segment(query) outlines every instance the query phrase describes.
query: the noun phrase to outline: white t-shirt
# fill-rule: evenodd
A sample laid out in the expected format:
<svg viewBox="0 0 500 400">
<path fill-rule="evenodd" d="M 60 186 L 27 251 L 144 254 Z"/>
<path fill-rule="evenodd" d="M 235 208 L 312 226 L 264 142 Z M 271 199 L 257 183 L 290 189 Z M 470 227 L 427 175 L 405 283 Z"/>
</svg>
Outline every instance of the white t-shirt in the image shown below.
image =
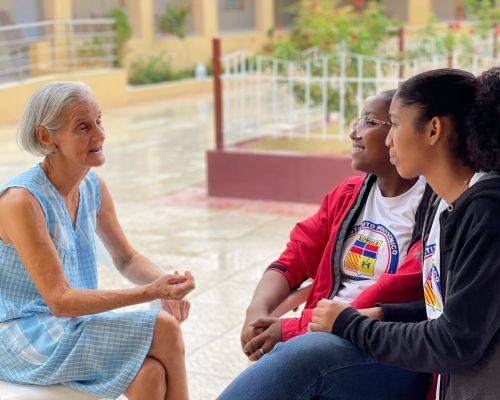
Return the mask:
<svg viewBox="0 0 500 400">
<path fill-rule="evenodd" d="M 404 258 L 411 240 L 415 221 L 415 215 L 425 187 L 424 179 L 419 179 L 411 189 L 401 195 L 394 197 L 383 197 L 377 184 L 374 184 L 370 192 L 365 205 L 352 230 L 345 241 L 342 248 L 341 278 L 339 291 L 333 300 L 350 303 L 366 288 L 376 282 L 383 273 L 395 273 L 400 263 Z"/>
<path fill-rule="evenodd" d="M 449 205 L 442 199 L 441 199 L 434 217 L 425 248 L 423 265 L 422 269 L 423 273 L 423 279 L 424 295 L 426 306 L 426 311 L 428 319 L 436 319 L 442 314 L 444 306 L 440 276 L 440 272 L 439 268 L 440 264 L 440 245 L 439 241 L 440 231 L 439 216 Z"/>
</svg>

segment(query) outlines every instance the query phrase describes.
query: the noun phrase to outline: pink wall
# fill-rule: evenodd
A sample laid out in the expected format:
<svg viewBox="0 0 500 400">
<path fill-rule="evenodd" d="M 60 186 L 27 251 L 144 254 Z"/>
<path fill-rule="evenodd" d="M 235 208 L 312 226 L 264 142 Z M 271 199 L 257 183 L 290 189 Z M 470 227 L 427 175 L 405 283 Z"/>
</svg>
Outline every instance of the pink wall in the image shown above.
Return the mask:
<svg viewBox="0 0 500 400">
<path fill-rule="evenodd" d="M 285 152 L 273 152 L 231 148 L 223 150 L 207 150 L 207 168 L 208 196 L 227 197 L 313 203 L 319 203 L 325 194 L 346 177 L 360 173 L 352 170 L 350 164 L 350 156 L 332 156 Z"/>
</svg>

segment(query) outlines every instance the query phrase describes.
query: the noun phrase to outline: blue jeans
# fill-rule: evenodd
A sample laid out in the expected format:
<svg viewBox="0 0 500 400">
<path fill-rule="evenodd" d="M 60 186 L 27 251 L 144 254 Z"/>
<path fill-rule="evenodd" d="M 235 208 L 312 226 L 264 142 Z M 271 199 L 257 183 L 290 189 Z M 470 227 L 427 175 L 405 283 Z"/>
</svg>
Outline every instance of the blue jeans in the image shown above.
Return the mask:
<svg viewBox="0 0 500 400">
<path fill-rule="evenodd" d="M 378 364 L 373 358 L 361 351 L 349 342 L 333 334 L 316 332 L 299 336 L 284 343 L 277 344 L 273 351 L 241 373 L 220 395 L 219 400 L 281 400 L 303 399 L 340 400 L 420 400 L 425 399 L 431 380 L 430 374 L 407 371 L 394 367 Z"/>
</svg>

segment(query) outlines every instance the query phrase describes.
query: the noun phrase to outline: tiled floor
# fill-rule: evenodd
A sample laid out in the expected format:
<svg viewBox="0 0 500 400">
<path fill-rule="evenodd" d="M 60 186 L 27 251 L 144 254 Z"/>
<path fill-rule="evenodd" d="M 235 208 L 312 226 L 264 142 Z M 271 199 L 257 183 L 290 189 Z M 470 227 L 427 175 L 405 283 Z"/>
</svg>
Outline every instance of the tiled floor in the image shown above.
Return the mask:
<svg viewBox="0 0 500 400">
<path fill-rule="evenodd" d="M 137 106 L 104 111 L 104 123 L 107 129 L 106 165 L 97 171 L 106 179 L 112 193 L 121 222 L 128 237 L 138 250 L 152 259 L 167 272 L 191 270 L 196 279 L 197 288 L 190 296 L 192 307 L 190 318 L 183 325 L 186 346 L 191 398 L 195 400 L 214 400 L 221 391 L 248 363 L 240 349 L 239 334 L 245 311 L 256 283 L 266 266 L 277 257 L 287 241 L 288 232 L 296 221 L 314 212 L 316 207 L 311 205 L 210 198 L 206 196 L 205 175 L 205 150 L 213 146 L 213 134 L 210 95 L 192 99 L 144 104 Z M 15 139 L 16 125 L 0 126 L 0 181 L 4 182 L 9 177 L 33 165 L 38 160 L 17 150 Z M 108 266 L 100 265 L 101 287 L 117 288 L 130 285 Z"/>
</svg>

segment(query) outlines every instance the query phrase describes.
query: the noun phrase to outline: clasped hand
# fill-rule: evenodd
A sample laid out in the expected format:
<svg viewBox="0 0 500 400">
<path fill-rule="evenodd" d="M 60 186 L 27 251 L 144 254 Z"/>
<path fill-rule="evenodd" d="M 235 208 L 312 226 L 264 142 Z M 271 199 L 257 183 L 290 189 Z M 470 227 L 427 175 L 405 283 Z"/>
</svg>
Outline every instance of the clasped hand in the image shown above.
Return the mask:
<svg viewBox="0 0 500 400">
<path fill-rule="evenodd" d="M 161 301 L 161 307 L 170 314 L 180 323 L 186 320 L 189 314 L 190 308 L 190 303 L 184 297 L 195 288 L 194 276 L 188 271 L 183 275 L 176 273 L 173 275 L 166 275 L 159 278 L 154 281 L 153 284 L 158 292 L 157 296 Z"/>
<path fill-rule="evenodd" d="M 242 348 L 246 356 L 252 361 L 256 361 L 262 357 L 265 354 L 271 351 L 278 342 L 282 341 L 281 324 L 280 318 L 261 317 L 249 323 L 245 322 L 241 336 L 241 340 Z"/>
</svg>

